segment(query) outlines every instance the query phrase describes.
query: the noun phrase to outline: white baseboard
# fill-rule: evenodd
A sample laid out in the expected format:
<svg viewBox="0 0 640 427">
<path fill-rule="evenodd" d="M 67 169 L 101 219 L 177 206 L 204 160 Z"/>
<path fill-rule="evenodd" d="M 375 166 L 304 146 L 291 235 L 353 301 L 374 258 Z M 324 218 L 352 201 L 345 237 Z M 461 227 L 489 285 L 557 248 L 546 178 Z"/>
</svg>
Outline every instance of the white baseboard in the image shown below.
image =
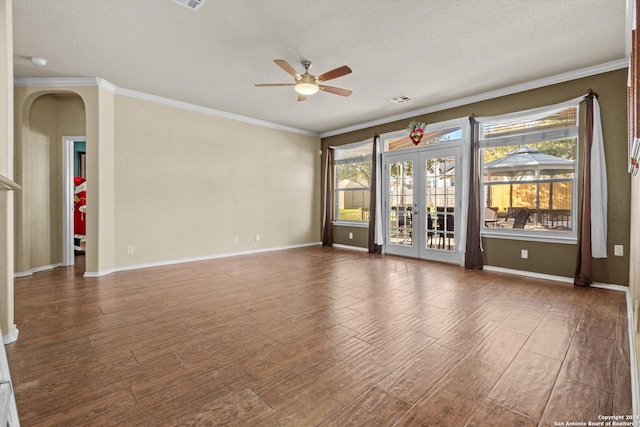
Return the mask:
<svg viewBox="0 0 640 427">
<path fill-rule="evenodd" d="M 115 272 L 117 270 L 114 268 L 110 269 L 104 270 L 97 272 L 91 272 L 87 271 L 82 275 L 85 277 L 99 277 L 107 275 Z"/>
<path fill-rule="evenodd" d="M 511 269 L 500 267 L 485 265 L 483 267 L 484 270 L 489 271 L 504 273 L 527 277 L 544 279 L 549 280 L 557 281 L 567 283 L 573 283 L 573 278 L 552 275 L 520 270 Z"/>
<path fill-rule="evenodd" d="M 214 259 L 225 258 L 269 252 L 320 245 L 322 242 L 312 242 L 310 243 L 284 246 L 280 247 L 268 248 L 253 250 L 227 253 L 188 258 L 163 261 L 132 265 L 116 267 L 112 269 L 104 270 L 96 272 L 85 272 L 83 277 L 101 277 L 115 272 L 126 271 L 148 268 L 165 266 L 191 262 L 205 261 Z"/>
<path fill-rule="evenodd" d="M 333 244 L 333 247 L 338 248 L 352 250 L 364 252 L 368 252 L 368 248 L 365 248 L 347 245 L 339 244 Z"/>
<path fill-rule="evenodd" d="M 487 271 L 499 272 L 503 273 L 516 275 L 525 277 L 536 278 L 574 284 L 574 277 L 569 277 L 552 275 L 534 272 L 504 268 L 500 267 L 484 265 L 483 269 Z M 594 287 L 619 291 L 627 292 L 628 288 L 627 286 L 595 282 L 590 286 Z"/>
<path fill-rule="evenodd" d="M 57 264 L 48 265 L 34 268 L 21 272 L 15 272 L 14 275 L 15 278 L 27 277 L 33 275 L 33 274 L 38 272 L 50 270 L 58 267 L 62 265 L 61 263 L 57 263 Z"/>
<path fill-rule="evenodd" d="M 14 327 L 12 333 L 5 335 L 2 336 L 2 341 L 4 345 L 9 344 L 14 342 L 18 340 L 19 331 L 17 327 L 14 323 Z"/>
</svg>

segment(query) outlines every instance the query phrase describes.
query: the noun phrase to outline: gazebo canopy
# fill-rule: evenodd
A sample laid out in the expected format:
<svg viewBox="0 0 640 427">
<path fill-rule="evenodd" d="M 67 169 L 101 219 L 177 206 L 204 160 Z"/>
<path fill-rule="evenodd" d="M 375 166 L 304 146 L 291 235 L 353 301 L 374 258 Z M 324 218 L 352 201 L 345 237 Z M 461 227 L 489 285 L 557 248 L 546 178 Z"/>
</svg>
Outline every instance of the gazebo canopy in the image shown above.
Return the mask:
<svg viewBox="0 0 640 427">
<path fill-rule="evenodd" d="M 544 170 L 555 173 L 574 169 L 574 161 L 542 153 L 538 150 L 530 147 L 520 146 L 519 148 L 509 153 L 502 158 L 495 160 L 484 165 L 485 170 L 492 176 L 504 176 L 513 175 L 517 172 L 532 171 L 540 171 Z"/>
</svg>

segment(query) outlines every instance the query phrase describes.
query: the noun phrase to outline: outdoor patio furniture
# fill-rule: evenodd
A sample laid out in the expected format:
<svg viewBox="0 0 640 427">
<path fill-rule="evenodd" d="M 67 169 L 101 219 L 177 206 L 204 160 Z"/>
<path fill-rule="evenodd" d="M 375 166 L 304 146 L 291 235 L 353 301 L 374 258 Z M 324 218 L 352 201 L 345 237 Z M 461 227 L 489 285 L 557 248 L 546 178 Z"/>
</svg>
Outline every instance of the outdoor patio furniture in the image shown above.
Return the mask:
<svg viewBox="0 0 640 427">
<path fill-rule="evenodd" d="M 501 226 L 498 221 L 498 214 L 496 210 L 492 209 L 489 207 L 485 207 L 484 210 L 484 221 L 485 227 L 489 227 L 490 226 L 495 228 Z"/>
<path fill-rule="evenodd" d="M 546 209 L 542 211 L 542 218 L 543 224 L 547 227 L 552 229 L 563 228 L 571 228 L 571 223 L 572 213 L 570 209 Z"/>
<path fill-rule="evenodd" d="M 434 234 L 434 230 L 433 219 L 430 211 L 427 214 L 427 239 L 428 247 L 433 247 L 433 237 L 435 233 Z"/>
<path fill-rule="evenodd" d="M 437 224 L 438 248 L 445 249 L 445 238 L 447 242 L 447 248 L 450 248 L 450 242 L 454 232 L 454 216 L 452 211 L 449 211 L 450 208 L 447 208 L 448 213 L 437 213 Z"/>
<path fill-rule="evenodd" d="M 516 213 L 512 229 L 524 229 L 525 224 L 526 224 L 529 219 L 530 210 L 526 208 L 522 208 Z"/>
</svg>

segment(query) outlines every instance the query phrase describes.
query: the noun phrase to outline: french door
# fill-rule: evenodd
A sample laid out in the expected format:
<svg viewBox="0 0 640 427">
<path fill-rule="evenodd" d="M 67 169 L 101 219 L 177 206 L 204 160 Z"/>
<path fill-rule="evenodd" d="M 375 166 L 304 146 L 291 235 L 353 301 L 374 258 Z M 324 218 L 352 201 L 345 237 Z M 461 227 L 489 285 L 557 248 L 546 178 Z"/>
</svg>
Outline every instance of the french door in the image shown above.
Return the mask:
<svg viewBox="0 0 640 427">
<path fill-rule="evenodd" d="M 427 147 L 408 152 L 394 153 L 387 153 L 383 156 L 385 191 L 383 208 L 385 224 L 385 252 L 391 254 L 461 264 L 461 256 L 458 246 L 460 231 L 456 224 L 460 224 L 461 191 L 456 191 L 456 186 L 460 181 L 460 146 L 452 147 Z"/>
</svg>

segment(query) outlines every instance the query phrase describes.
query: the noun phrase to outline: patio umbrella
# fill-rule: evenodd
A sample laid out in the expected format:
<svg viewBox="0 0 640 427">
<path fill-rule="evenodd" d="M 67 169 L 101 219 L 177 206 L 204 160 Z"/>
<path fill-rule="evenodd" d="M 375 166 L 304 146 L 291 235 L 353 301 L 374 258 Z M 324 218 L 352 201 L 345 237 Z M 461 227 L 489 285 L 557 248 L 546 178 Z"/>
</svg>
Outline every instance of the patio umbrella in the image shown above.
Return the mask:
<svg viewBox="0 0 640 427">
<path fill-rule="evenodd" d="M 533 147 L 521 146 L 501 158 L 488 163 L 483 166 L 489 176 L 500 176 L 513 178 L 520 177 L 533 177 L 536 181 L 536 186 L 535 209 L 539 212 L 539 183 L 545 181 L 545 179 L 541 179 L 542 171 L 551 176 L 557 173 L 566 172 L 574 170 L 574 161 L 559 157 L 543 153 Z M 549 209 L 552 209 L 553 201 L 553 181 L 549 180 L 550 184 L 549 201 Z M 513 208 L 513 200 L 512 187 L 511 185 L 509 205 Z M 489 206 L 490 200 L 487 201 Z M 488 195 L 490 198 L 490 191 Z"/>
</svg>

